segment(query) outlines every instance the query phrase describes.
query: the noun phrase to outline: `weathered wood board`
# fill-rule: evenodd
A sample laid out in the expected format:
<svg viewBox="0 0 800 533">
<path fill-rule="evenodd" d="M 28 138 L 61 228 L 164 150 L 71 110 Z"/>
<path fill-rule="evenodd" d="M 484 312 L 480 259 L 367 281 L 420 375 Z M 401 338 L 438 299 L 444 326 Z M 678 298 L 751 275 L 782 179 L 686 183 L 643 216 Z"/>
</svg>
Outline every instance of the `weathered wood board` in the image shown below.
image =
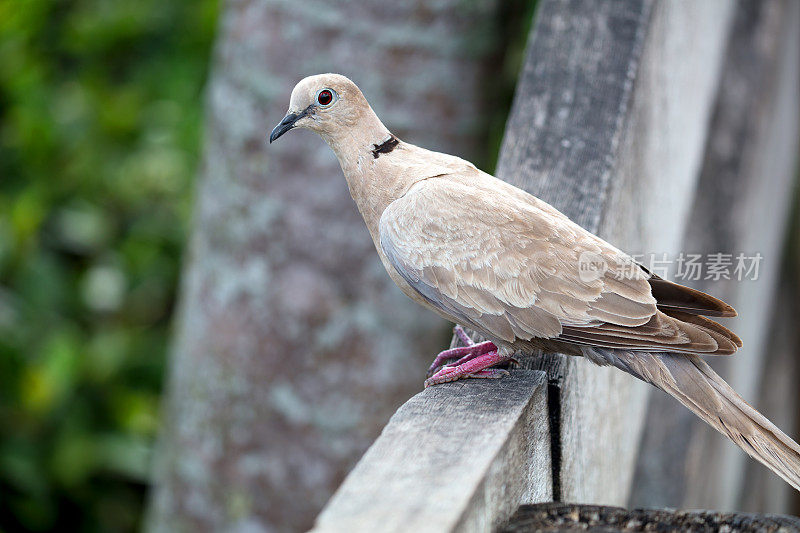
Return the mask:
<svg viewBox="0 0 800 533">
<path fill-rule="evenodd" d="M 744 398 L 761 410 L 765 405 L 759 395 L 759 384 L 765 371 L 774 381 L 776 374 L 792 371 L 794 353 L 785 351 L 782 356 L 768 351 L 781 349 L 779 345 L 769 343 L 775 295 L 797 163 L 800 86 L 800 3 L 789 0 L 746 0 L 739 3 L 718 94 L 695 201 L 686 231 L 684 250 L 707 255 L 722 252 L 732 254 L 730 279 L 703 279 L 693 282 L 695 287 L 725 299 L 739 311 L 739 317 L 728 322 L 744 340 L 744 348 L 731 358 L 715 358 L 709 362 Z M 786 493 L 790 487 L 749 459 L 737 447 L 723 439 L 671 398 L 653 395 L 630 505 L 740 509 L 756 488 L 745 475 L 749 467 L 777 480 L 776 495 L 769 499 L 769 507 L 750 510 L 767 511 L 785 510 Z M 739 278 L 733 271 L 739 254 L 749 257 L 761 256 L 756 274 Z M 791 418 L 784 406 L 794 400 L 785 395 L 783 411 L 763 412 L 791 435 Z"/>
<path fill-rule="evenodd" d="M 800 529 L 800 518 L 784 515 L 763 515 L 747 513 L 728 513 L 709 511 L 685 511 L 666 509 L 634 509 L 630 510 L 617 507 L 560 503 L 549 503 L 522 506 L 508 523 L 500 529 L 500 533 L 517 533 L 557 531 L 629 531 L 757 531 L 761 533 L 795 531 Z"/>
<path fill-rule="evenodd" d="M 510 376 L 500 380 L 471 379 L 429 388 L 415 396 L 400 408 L 318 517 L 314 532 L 372 531 L 393 532 L 473 532 L 490 531 L 509 518 L 521 503 L 551 500 L 549 446 L 545 375 L 541 372 L 515 369 Z"/>
<path fill-rule="evenodd" d="M 679 248 L 692 201 L 735 4 L 726 0 L 702 2 L 594 2 L 590 10 L 583 1 L 561 2 L 545 0 L 539 8 L 500 157 L 498 176 L 548 201 L 577 222 L 630 253 L 651 252 L 675 253 Z M 555 355 L 534 360 L 534 367 L 547 370 L 550 381 L 559 384 L 558 405 L 549 406 L 559 412 L 559 440 L 554 446 L 557 498 L 581 502 L 624 504 L 628 499 L 649 390 L 645 385 L 616 370 L 595 367 L 587 361 Z"/>
</svg>

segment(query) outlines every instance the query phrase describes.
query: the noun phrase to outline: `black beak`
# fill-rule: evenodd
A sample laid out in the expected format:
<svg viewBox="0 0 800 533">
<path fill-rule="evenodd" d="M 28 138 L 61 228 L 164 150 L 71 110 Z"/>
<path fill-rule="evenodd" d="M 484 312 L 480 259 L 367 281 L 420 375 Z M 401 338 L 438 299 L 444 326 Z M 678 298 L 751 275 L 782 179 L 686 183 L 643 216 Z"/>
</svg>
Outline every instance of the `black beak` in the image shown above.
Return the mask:
<svg viewBox="0 0 800 533">
<path fill-rule="evenodd" d="M 294 127 L 295 123 L 302 118 L 313 113 L 313 104 L 299 113 L 288 113 L 272 131 L 269 137 L 269 143 L 271 144 L 275 140 Z"/>
<path fill-rule="evenodd" d="M 294 127 L 294 124 L 303 116 L 295 113 L 288 113 L 281 121 L 272 131 L 269 137 L 269 142 L 270 144 L 275 140 Z"/>
</svg>

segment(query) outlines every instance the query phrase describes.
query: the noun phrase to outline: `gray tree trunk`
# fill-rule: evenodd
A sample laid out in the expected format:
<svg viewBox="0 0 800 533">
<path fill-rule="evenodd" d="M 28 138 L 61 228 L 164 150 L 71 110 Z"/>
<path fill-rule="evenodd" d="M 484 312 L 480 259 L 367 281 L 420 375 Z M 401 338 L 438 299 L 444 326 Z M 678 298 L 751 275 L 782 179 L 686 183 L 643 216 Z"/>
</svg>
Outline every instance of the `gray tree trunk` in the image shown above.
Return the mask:
<svg viewBox="0 0 800 533">
<path fill-rule="evenodd" d="M 310 527 L 317 512 L 402 401 L 420 389 L 430 357 L 447 341 L 446 323 L 406 300 L 385 275 L 349 194 L 335 158 L 321 140 L 304 131 L 293 132 L 268 148 L 264 135 L 284 116 L 292 86 L 305 75 L 329 71 L 344 73 L 358 83 L 384 122 L 403 140 L 474 158 L 484 138 L 486 113 L 484 69 L 495 44 L 495 2 L 464 3 L 460 0 L 338 3 L 319 1 L 237 0 L 226 3 L 208 92 L 205 159 L 198 192 L 194 231 L 187 256 L 166 403 L 166 419 L 157 458 L 148 526 L 153 531 L 218 530 L 298 530 Z"/>
</svg>

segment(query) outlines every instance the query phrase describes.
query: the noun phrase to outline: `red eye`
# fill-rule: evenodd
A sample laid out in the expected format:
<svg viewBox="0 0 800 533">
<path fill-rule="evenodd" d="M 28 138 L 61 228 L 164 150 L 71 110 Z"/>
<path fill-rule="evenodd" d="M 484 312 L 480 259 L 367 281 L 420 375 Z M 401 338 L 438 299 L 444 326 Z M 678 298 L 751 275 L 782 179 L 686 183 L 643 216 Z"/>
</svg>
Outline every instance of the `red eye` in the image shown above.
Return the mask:
<svg viewBox="0 0 800 533">
<path fill-rule="evenodd" d="M 327 89 L 321 91 L 318 95 L 317 99 L 319 104 L 325 106 L 329 105 L 333 101 L 333 96 L 331 91 Z"/>
</svg>

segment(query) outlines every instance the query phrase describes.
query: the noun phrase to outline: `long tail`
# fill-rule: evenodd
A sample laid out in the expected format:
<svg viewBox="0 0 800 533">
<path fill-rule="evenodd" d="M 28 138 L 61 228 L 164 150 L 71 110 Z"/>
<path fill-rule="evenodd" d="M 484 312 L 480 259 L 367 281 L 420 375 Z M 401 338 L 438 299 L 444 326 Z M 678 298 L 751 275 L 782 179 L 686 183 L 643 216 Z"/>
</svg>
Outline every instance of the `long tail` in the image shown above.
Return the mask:
<svg viewBox="0 0 800 533">
<path fill-rule="evenodd" d="M 612 365 L 670 394 L 707 423 L 733 441 L 749 455 L 769 468 L 800 492 L 800 445 L 785 434 L 742 398 L 698 356 L 680 354 L 644 352 L 587 347 L 582 347 L 583 355 L 599 364 Z"/>
</svg>

